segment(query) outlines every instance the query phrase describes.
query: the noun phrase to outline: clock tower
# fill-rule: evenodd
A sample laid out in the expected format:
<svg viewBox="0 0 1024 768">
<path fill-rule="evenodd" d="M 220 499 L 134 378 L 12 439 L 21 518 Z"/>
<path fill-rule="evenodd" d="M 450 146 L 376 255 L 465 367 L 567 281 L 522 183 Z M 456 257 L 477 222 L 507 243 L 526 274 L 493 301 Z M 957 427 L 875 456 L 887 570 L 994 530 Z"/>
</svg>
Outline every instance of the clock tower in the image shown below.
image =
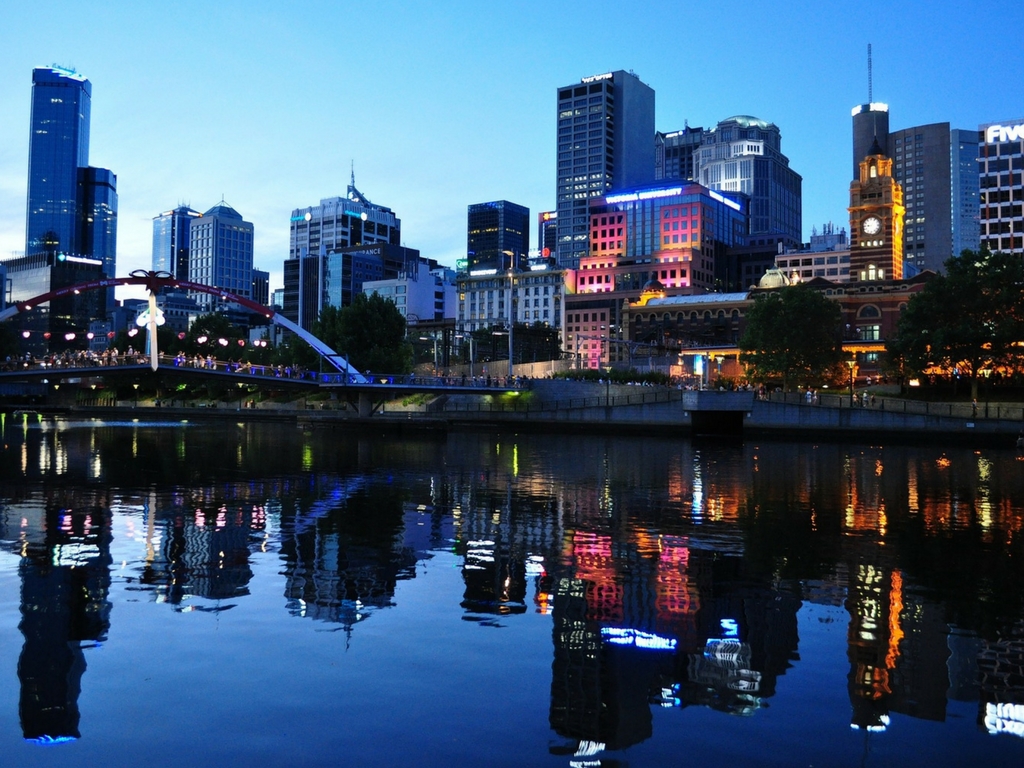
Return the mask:
<svg viewBox="0 0 1024 768">
<path fill-rule="evenodd" d="M 903 279 L 903 239 L 904 209 L 902 188 L 892 176 L 892 160 L 885 156 L 875 140 L 868 154 L 859 164 L 859 178 L 851 183 L 849 208 L 851 241 L 850 248 L 850 281 Z"/>
</svg>

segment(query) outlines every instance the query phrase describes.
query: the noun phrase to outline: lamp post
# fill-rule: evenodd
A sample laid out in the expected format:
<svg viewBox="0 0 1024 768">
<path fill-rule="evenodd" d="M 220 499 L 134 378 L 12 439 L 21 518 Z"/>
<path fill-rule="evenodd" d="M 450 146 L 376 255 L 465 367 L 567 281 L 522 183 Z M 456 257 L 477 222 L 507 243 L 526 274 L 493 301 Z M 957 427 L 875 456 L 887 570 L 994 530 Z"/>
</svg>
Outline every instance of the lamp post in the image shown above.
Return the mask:
<svg viewBox="0 0 1024 768">
<path fill-rule="evenodd" d="M 511 253 L 510 256 L 509 283 L 509 351 L 508 374 L 510 383 L 514 372 L 514 364 L 513 360 L 514 354 L 513 329 L 515 318 L 514 281 L 514 266 L 511 262 Z"/>
<path fill-rule="evenodd" d="M 139 383 L 135 382 L 137 383 L 133 383 L 134 393 L 134 399 L 133 408 L 137 407 Z"/>
<path fill-rule="evenodd" d="M 856 358 L 852 358 L 851 360 L 846 361 L 846 364 L 849 368 L 850 372 L 850 408 L 854 407 L 854 374 L 856 366 Z"/>
</svg>

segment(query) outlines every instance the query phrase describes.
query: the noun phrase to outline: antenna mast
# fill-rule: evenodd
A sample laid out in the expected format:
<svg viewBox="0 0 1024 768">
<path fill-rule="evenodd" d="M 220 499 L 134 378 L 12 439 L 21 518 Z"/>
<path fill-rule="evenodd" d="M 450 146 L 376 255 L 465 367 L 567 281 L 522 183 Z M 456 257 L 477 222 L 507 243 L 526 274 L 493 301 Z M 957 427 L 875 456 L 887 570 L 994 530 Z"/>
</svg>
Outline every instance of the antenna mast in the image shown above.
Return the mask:
<svg viewBox="0 0 1024 768">
<path fill-rule="evenodd" d="M 868 103 L 873 103 L 872 63 L 872 46 L 870 42 L 867 47 L 868 57 Z"/>
</svg>

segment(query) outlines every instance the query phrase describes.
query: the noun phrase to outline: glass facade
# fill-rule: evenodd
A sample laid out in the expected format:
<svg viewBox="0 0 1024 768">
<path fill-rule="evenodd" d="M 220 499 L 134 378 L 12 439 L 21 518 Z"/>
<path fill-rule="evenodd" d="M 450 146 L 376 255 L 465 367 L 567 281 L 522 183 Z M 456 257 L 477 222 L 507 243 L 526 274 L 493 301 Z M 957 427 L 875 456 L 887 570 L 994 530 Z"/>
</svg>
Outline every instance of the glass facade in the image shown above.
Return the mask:
<svg viewBox="0 0 1024 768">
<path fill-rule="evenodd" d="M 173 210 L 162 213 L 153 219 L 153 236 L 152 269 L 156 271 L 164 271 L 181 280 L 189 280 L 188 264 L 189 260 L 191 221 L 203 215 L 186 206 L 180 206 Z"/>
<path fill-rule="evenodd" d="M 488 268 L 504 271 L 510 268 L 525 269 L 529 251 L 530 215 L 529 208 L 503 200 L 470 205 L 468 211 L 467 261 L 470 270 Z"/>
<path fill-rule="evenodd" d="M 654 135 L 655 93 L 632 72 L 616 71 L 585 78 L 578 84 L 557 89 L 557 257 L 559 265 L 566 268 L 575 268 L 588 251 L 590 199 L 604 195 L 610 191 L 636 186 L 653 181 L 655 164 Z"/>
<path fill-rule="evenodd" d="M 253 249 L 253 224 L 245 221 L 237 211 L 222 202 L 198 218 L 193 218 L 190 223 L 190 245 L 189 268 L 190 281 L 217 287 L 246 298 L 250 297 L 252 289 Z M 214 307 L 217 298 L 202 292 L 192 296 L 207 312 Z"/>
<path fill-rule="evenodd" d="M 26 256 L 40 251 L 78 253 L 78 169 L 88 165 L 91 100 L 91 83 L 73 71 L 56 68 L 38 68 L 33 70 L 30 129 L 26 237 Z"/>
</svg>

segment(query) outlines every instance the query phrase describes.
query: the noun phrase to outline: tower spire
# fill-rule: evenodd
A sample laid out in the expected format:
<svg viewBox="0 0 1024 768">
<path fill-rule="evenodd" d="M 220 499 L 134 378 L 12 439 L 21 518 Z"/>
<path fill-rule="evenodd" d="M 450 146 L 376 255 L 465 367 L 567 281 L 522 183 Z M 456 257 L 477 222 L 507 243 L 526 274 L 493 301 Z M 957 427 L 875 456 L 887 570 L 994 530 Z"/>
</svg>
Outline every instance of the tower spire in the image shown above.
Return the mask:
<svg viewBox="0 0 1024 768">
<path fill-rule="evenodd" d="M 867 47 L 868 57 L 868 103 L 873 103 L 873 88 L 872 65 L 872 46 L 869 42 Z"/>
</svg>

